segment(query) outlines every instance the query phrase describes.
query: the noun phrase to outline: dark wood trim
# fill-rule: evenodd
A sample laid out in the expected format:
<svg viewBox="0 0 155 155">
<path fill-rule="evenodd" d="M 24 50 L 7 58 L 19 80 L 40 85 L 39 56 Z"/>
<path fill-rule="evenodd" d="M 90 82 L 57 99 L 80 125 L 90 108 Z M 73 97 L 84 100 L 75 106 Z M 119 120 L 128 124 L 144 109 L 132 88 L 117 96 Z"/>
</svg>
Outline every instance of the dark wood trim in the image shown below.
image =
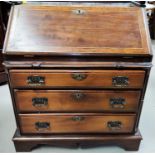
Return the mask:
<svg viewBox="0 0 155 155">
<path fill-rule="evenodd" d="M 132 135 L 133 134 L 115 135 L 107 135 L 102 134 L 96 135 L 89 134 L 85 135 L 75 135 L 77 134 L 71 135 L 55 135 L 35 136 L 28 136 L 20 135 L 19 131 L 17 130 L 13 138 L 13 141 L 17 152 L 26 152 L 30 151 L 35 148 L 39 145 L 41 144 L 43 145 L 47 145 L 59 147 L 76 148 L 80 147 L 83 148 L 95 147 L 102 146 L 107 146 L 107 145 L 111 146 L 115 145 L 123 148 L 126 150 L 131 151 L 135 151 L 139 149 L 139 146 L 142 139 L 142 137 L 139 131 Z"/>
<path fill-rule="evenodd" d="M 11 55 L 10 53 L 8 54 L 3 53 L 5 62 L 6 61 L 14 61 L 19 60 L 19 62 L 22 61 L 65 61 L 63 60 L 70 61 L 89 61 L 95 61 L 113 62 L 111 61 L 119 62 L 123 60 L 125 62 L 151 62 L 152 58 L 152 55 L 142 55 L 144 54 L 138 55 L 132 55 L 124 54 L 126 55 L 118 54 L 113 55 L 107 54 L 100 54 L 96 55 L 95 53 L 93 54 L 85 54 L 85 56 L 79 55 L 73 54 L 75 55 L 62 55 L 58 53 L 58 55 L 49 55 L 51 54 L 44 55 L 40 55 L 40 53 L 32 54 L 31 55 L 26 53 L 25 55 Z"/>
<path fill-rule="evenodd" d="M 148 82 L 151 69 L 152 68 L 148 68 L 146 71 L 145 77 L 144 86 L 141 93 L 140 101 L 139 106 L 140 104 L 139 108 L 139 112 L 137 114 L 137 120 L 135 124 L 135 133 L 138 129 L 138 127 L 139 123 L 142 110 L 143 106 L 143 105 L 145 94 L 147 87 Z"/>
</svg>

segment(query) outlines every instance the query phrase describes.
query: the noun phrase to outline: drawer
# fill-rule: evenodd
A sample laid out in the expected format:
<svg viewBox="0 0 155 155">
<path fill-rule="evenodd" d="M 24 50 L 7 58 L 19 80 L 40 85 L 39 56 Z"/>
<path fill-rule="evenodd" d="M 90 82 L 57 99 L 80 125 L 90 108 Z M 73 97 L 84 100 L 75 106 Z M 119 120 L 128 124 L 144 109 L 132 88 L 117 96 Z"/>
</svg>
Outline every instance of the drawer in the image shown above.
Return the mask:
<svg viewBox="0 0 155 155">
<path fill-rule="evenodd" d="M 136 116 L 134 115 L 113 115 L 85 114 L 77 114 L 79 113 L 73 114 L 61 114 L 58 113 L 54 114 L 20 114 L 20 122 L 21 132 L 26 134 L 30 133 L 37 134 L 42 133 L 40 134 L 47 133 L 45 134 L 52 133 L 129 133 L 133 131 L 133 129 L 135 121 Z"/>
<path fill-rule="evenodd" d="M 10 72 L 11 84 L 14 88 L 17 87 L 36 87 L 40 88 L 53 87 L 85 87 L 90 88 L 94 87 L 101 88 L 143 88 L 144 77 L 145 75 L 145 71 L 139 70 L 88 70 L 84 70 L 80 71 L 74 70 L 11 70 Z"/>
<path fill-rule="evenodd" d="M 76 90 L 78 91 L 72 90 L 20 90 L 15 90 L 15 94 L 16 104 L 20 112 L 36 112 L 40 111 L 47 112 L 83 112 L 98 112 L 109 111 L 130 112 L 135 112 L 138 108 L 139 101 L 140 95 L 140 91 L 116 91 L 84 90 Z"/>
</svg>

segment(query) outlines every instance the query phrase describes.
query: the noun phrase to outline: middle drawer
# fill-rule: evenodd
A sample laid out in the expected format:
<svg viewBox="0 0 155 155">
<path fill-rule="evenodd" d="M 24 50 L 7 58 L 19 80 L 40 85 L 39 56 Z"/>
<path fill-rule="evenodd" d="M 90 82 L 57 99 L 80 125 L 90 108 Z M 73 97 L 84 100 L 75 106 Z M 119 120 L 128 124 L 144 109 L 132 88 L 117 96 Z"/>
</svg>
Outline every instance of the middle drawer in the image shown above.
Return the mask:
<svg viewBox="0 0 155 155">
<path fill-rule="evenodd" d="M 140 97 L 140 91 L 115 91 L 107 90 L 109 91 L 93 90 L 42 90 L 16 90 L 14 91 L 15 95 L 15 98 L 17 107 L 20 113 L 21 112 L 102 112 L 106 111 L 110 112 L 114 111 L 123 112 L 133 112 L 137 111 Z"/>
</svg>

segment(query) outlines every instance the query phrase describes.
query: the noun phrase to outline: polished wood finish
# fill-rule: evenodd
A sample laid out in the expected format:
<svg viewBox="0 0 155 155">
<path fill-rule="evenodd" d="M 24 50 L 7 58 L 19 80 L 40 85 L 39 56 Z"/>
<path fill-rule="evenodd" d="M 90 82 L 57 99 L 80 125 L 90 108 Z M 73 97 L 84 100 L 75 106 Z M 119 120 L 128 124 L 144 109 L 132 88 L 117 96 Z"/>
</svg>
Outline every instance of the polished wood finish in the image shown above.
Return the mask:
<svg viewBox="0 0 155 155">
<path fill-rule="evenodd" d="M 88 147 L 104 145 L 118 145 L 128 150 L 138 150 L 140 142 L 142 138 L 138 130 L 139 121 L 150 71 L 151 66 L 152 54 L 146 20 L 144 14 L 144 10 L 136 7 L 102 7 L 70 6 L 35 6 L 23 5 L 21 6 L 13 7 L 11 13 L 4 45 L 4 64 L 9 77 L 9 83 L 17 125 L 17 131 L 13 139 L 17 151 L 29 151 L 34 147 L 41 144 L 50 144 L 55 146 Z"/>
<path fill-rule="evenodd" d="M 137 111 L 139 105 L 140 91 L 103 91 L 81 90 L 63 90 L 65 91 L 60 90 L 56 91 L 57 90 L 15 90 L 15 96 L 17 107 L 20 113 L 21 112 L 66 112 L 64 111 L 73 112 L 133 112 Z M 36 98 L 42 99 L 43 98 L 48 99 L 47 104 L 39 103 L 41 104 L 35 105 L 33 103 L 33 99 L 37 99 Z M 124 103 L 121 104 L 113 105 L 111 100 L 114 99 L 118 100 L 121 99 L 119 98 L 124 99 Z"/>
<path fill-rule="evenodd" d="M 30 151 L 39 146 L 40 146 L 40 144 L 58 147 L 77 148 L 79 147 L 84 149 L 85 148 L 95 147 L 102 146 L 113 145 L 121 147 L 128 151 L 137 151 L 139 148 L 142 137 L 139 131 L 132 135 L 130 134 L 100 134 L 96 135 L 92 134 L 72 134 L 64 135 L 60 134 L 52 135 L 53 134 L 45 136 L 47 135 L 42 136 L 38 135 L 39 136 L 29 135 L 21 135 L 19 131 L 17 130 L 13 138 L 13 139 L 15 146 L 17 152 L 26 152 Z"/>
<path fill-rule="evenodd" d="M 20 114 L 20 124 L 21 132 L 24 133 L 35 133 L 39 134 L 58 133 L 129 133 L 133 131 L 133 128 L 135 119 L 135 115 L 113 115 L 93 114 L 81 114 L 77 113 L 72 114 L 68 113 L 64 114 L 65 113 L 60 114 L 54 113 L 56 114 Z M 110 121 L 120 121 L 121 123 L 121 127 L 119 128 L 111 127 L 113 128 L 108 127 L 108 122 L 112 122 Z M 41 122 L 43 123 L 48 122 L 50 127 L 46 128 L 36 128 L 35 122 L 36 124 L 37 122 Z"/>
<path fill-rule="evenodd" d="M 141 54 L 146 55 L 150 55 L 150 51 L 148 46 L 147 35 L 145 30 L 145 26 L 143 20 L 143 14 L 142 10 L 136 7 L 131 8 L 125 7 L 103 7 L 69 6 L 52 6 L 54 7 L 46 6 L 19 6 L 14 8 L 13 9 L 14 13 L 12 15 L 10 23 L 9 31 L 9 35 L 6 39 L 6 45 L 4 48 L 5 53 L 10 54 L 12 53 L 20 55 L 33 53 L 33 55 L 72 55 L 93 54 L 94 52 L 99 55 L 100 54 L 116 55 L 120 54 L 127 55 L 125 54 L 134 55 Z"/>
<path fill-rule="evenodd" d="M 42 85 L 35 85 L 35 87 L 40 87 L 44 88 L 49 87 L 90 87 L 111 88 L 142 88 L 143 86 L 144 79 L 145 75 L 145 71 L 141 71 L 141 70 L 136 71 L 132 70 L 133 71 L 125 70 L 122 71 L 118 70 L 78 70 L 30 70 L 11 70 L 10 72 L 10 76 L 12 85 L 14 88 L 23 87 L 34 87 L 33 83 L 32 85 L 28 84 L 28 77 L 31 76 L 40 76 L 45 78 L 45 83 Z M 112 80 L 114 77 L 118 77 L 120 76 L 127 77 L 129 80 L 129 84 L 124 86 L 115 86 L 112 84 Z M 76 79 L 72 76 L 79 75 L 84 76 L 84 78 L 80 80 Z"/>
</svg>

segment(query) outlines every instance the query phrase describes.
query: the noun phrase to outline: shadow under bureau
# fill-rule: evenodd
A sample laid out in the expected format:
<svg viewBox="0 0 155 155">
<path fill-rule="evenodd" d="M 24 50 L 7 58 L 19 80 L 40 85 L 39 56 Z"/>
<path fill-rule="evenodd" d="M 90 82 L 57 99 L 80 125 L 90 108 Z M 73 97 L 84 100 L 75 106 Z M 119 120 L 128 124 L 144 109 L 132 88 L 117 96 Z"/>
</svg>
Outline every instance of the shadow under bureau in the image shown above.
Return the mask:
<svg viewBox="0 0 155 155">
<path fill-rule="evenodd" d="M 142 137 L 138 129 L 138 126 L 151 65 L 152 56 L 147 25 L 145 19 L 144 10 L 136 7 L 109 7 L 67 6 L 44 6 L 20 5 L 12 8 L 3 52 L 5 60 L 4 63 L 9 79 L 10 90 L 16 119 L 17 127 L 13 140 L 15 145 L 16 151 L 28 151 L 41 144 L 63 147 L 80 147 L 84 148 L 105 145 L 117 145 L 127 150 L 138 150 Z"/>
</svg>

